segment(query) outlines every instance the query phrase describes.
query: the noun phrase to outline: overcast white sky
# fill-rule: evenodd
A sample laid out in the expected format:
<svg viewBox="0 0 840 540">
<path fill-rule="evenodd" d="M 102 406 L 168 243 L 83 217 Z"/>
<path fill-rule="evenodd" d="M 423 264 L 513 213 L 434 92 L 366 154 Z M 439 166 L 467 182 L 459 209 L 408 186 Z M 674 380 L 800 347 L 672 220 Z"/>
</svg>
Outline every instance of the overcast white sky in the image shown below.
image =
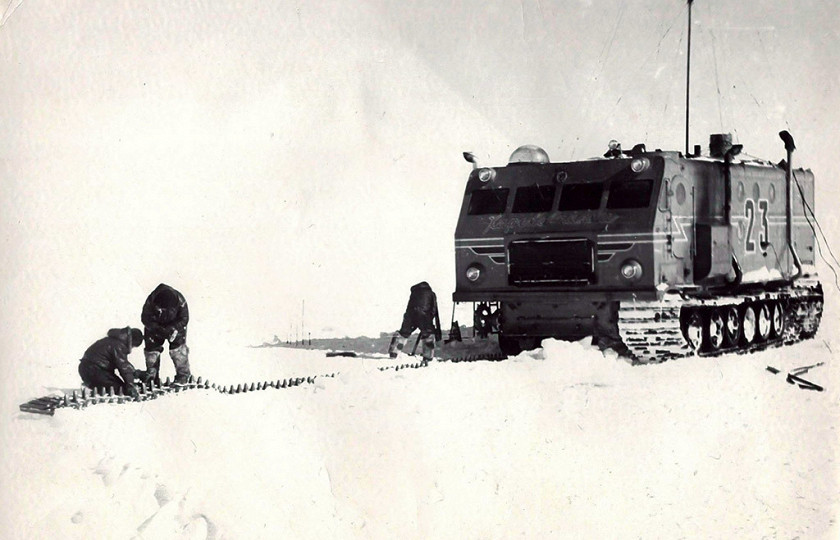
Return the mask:
<svg viewBox="0 0 840 540">
<path fill-rule="evenodd" d="M 11 1 L 0 26 L 0 227 L 3 361 L 33 355 L 76 356 L 107 327 L 137 324 L 143 299 L 160 282 L 168 282 L 186 294 L 192 313 L 191 333 L 207 345 L 226 336 L 252 343 L 276 333 L 284 338 L 301 323 L 301 302 L 306 301 L 304 323 L 311 336 L 391 330 L 398 326 L 411 284 L 427 279 L 438 293 L 444 325 L 448 325 L 454 281 L 453 233 L 468 167 L 460 153 L 472 149 L 484 163 L 503 164 L 516 145 L 541 144 L 555 162 L 602 154 L 610 138 L 666 149 L 683 150 L 686 8 L 682 0 L 459 2 L 447 7 L 413 1 L 250 2 L 146 1 Z M 836 147 L 840 74 L 840 10 L 834 2 L 766 0 L 749 3 L 695 0 L 692 69 L 692 144 L 707 145 L 709 133 L 731 131 L 749 154 L 775 160 L 785 156 L 777 131 L 788 128 L 797 139 L 796 165 L 812 167 L 817 177 L 818 211 L 825 230 L 836 240 L 837 217 L 825 211 L 837 200 L 840 154 Z M 49 350 L 26 350 L 27 337 L 49 332 L 57 338 Z"/>
</svg>

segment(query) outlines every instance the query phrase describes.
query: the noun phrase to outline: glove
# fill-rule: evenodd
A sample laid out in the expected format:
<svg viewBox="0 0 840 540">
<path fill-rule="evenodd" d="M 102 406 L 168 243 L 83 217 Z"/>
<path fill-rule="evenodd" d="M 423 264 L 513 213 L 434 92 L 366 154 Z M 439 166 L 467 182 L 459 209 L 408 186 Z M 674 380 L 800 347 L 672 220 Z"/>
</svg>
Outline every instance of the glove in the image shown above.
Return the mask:
<svg viewBox="0 0 840 540">
<path fill-rule="evenodd" d="M 127 395 L 128 395 L 134 399 L 137 400 L 139 399 L 139 392 L 134 384 L 130 385 L 127 385 L 126 390 Z"/>
</svg>

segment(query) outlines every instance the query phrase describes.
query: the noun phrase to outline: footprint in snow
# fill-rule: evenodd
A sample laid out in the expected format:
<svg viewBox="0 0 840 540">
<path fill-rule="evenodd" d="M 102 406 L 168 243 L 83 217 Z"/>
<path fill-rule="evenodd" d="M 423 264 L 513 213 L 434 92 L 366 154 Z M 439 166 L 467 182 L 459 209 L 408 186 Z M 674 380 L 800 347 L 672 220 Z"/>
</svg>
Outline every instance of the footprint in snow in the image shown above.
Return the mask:
<svg viewBox="0 0 840 540">
<path fill-rule="evenodd" d="M 171 494 L 169 490 L 165 485 L 161 484 L 157 484 L 154 494 L 155 499 L 156 499 L 159 506 L 162 507 L 168 503 L 172 498 Z"/>
</svg>

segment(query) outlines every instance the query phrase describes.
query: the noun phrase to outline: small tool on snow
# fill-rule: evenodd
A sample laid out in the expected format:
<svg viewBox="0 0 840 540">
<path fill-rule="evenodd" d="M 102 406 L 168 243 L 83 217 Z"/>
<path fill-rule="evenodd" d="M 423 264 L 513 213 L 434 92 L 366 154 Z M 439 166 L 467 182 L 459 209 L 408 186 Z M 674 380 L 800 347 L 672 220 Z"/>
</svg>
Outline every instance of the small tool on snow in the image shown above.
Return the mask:
<svg viewBox="0 0 840 540">
<path fill-rule="evenodd" d="M 797 385 L 802 389 L 820 391 L 824 391 L 824 387 L 799 377 L 799 374 L 807 372 L 808 370 L 822 364 L 816 364 L 811 366 L 807 366 L 803 368 L 797 368 L 788 373 L 786 379 L 788 383 Z M 780 373 L 780 370 L 771 366 L 767 366 L 766 370 L 774 374 Z"/>
</svg>

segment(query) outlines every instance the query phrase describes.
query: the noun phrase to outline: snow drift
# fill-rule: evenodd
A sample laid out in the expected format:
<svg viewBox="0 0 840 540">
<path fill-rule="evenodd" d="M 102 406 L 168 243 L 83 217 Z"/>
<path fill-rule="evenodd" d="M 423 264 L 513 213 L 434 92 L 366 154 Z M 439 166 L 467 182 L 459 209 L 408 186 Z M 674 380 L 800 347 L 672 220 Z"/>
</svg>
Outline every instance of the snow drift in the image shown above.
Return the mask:
<svg viewBox="0 0 840 540">
<path fill-rule="evenodd" d="M 339 371 L 340 375 L 307 386 L 234 395 L 198 390 L 143 403 L 95 406 L 80 411 L 60 409 L 53 418 L 18 413 L 6 424 L 2 480 L 4 496 L 2 537 L 123 538 L 528 538 L 833 537 L 837 534 L 838 480 L 836 463 L 838 394 L 827 363 L 802 375 L 827 387 L 825 392 L 804 391 L 784 382 L 785 370 L 830 360 L 832 344 L 818 340 L 752 355 L 684 359 L 656 366 L 634 367 L 585 345 L 547 340 L 543 348 L 503 362 L 435 363 L 419 370 L 377 371 L 393 361 L 383 358 L 325 358 L 324 352 L 281 348 L 246 349 L 194 360 L 194 370 L 221 384 Z M 783 370 L 777 376 L 765 370 L 767 364 Z"/>
</svg>

